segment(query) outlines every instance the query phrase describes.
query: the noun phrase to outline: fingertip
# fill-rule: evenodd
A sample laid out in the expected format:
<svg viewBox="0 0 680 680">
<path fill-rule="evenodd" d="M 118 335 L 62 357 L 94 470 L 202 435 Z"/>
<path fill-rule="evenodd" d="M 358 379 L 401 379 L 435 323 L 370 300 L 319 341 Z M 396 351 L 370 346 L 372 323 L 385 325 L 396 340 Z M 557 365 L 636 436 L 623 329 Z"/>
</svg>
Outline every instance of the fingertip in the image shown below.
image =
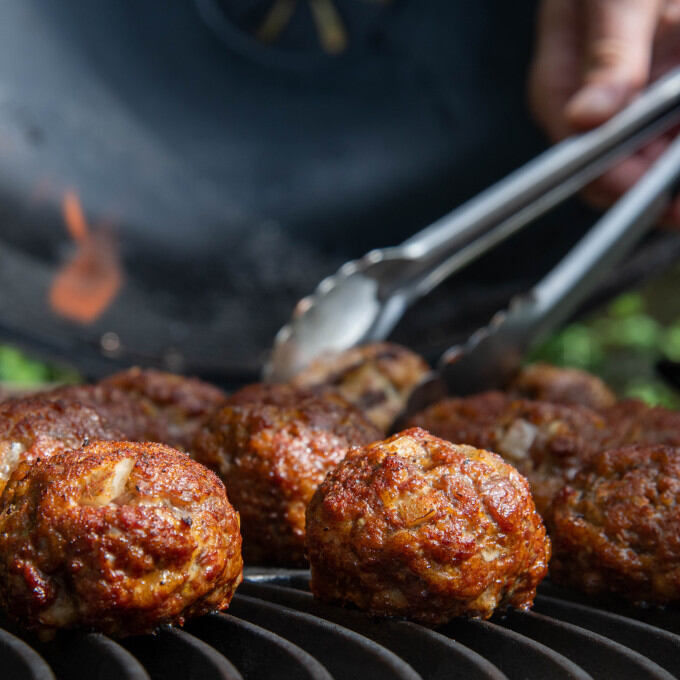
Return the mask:
<svg viewBox="0 0 680 680">
<path fill-rule="evenodd" d="M 644 174 L 649 169 L 649 164 L 644 157 L 635 154 L 614 166 L 597 179 L 593 184 L 601 190 L 616 198 L 618 198 L 630 189 Z"/>
<path fill-rule="evenodd" d="M 567 103 L 565 113 L 568 120 L 574 127 L 584 129 L 594 127 L 604 122 L 620 110 L 626 103 L 630 95 L 628 89 L 619 85 L 597 83 L 585 86 L 574 95 Z"/>
<path fill-rule="evenodd" d="M 651 166 L 653 164 L 660 158 L 667 149 L 671 140 L 668 137 L 664 136 L 653 140 L 648 143 L 641 149 L 638 152 L 639 157 L 643 158 L 645 162 Z"/>
<path fill-rule="evenodd" d="M 618 200 L 645 172 L 650 164 L 642 157 L 636 154 L 619 163 L 611 168 L 596 180 L 589 184 L 581 194 L 591 206 L 601 210 L 608 208 Z"/>
</svg>

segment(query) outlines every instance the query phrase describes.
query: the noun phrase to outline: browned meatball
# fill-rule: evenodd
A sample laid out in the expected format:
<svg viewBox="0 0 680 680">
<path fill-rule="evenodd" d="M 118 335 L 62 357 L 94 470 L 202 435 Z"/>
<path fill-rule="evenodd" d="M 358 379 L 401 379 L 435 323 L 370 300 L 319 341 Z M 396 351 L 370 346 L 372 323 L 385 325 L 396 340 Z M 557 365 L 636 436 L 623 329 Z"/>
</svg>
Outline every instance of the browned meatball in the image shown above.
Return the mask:
<svg viewBox="0 0 680 680">
<path fill-rule="evenodd" d="M 313 362 L 293 379 L 292 384 L 305 388 L 333 387 L 360 410 L 384 433 L 388 432 L 397 417 L 405 408 L 412 391 L 430 371 L 428 364 L 418 355 L 402 346 L 390 343 L 376 343 L 350 349 L 341 353 L 325 355 Z"/>
<path fill-rule="evenodd" d="M 94 406 L 108 422 L 124 432 L 127 439 L 138 441 L 156 441 L 187 451 L 202 421 L 225 403 L 226 396 L 221 390 L 200 380 L 149 369 L 133 368 L 106 378 L 97 384 L 73 386 L 56 390 L 51 395 L 62 399 L 71 398 Z"/>
<path fill-rule="evenodd" d="M 591 595 L 613 593 L 638 603 L 675 603 L 680 601 L 680 504 L 680 448 L 661 446 L 637 446 L 600 453 L 558 494 L 549 510 L 547 519 L 554 547 L 554 557 L 550 568 L 551 578 L 557 583 L 582 590 Z"/>
<path fill-rule="evenodd" d="M 273 406 L 284 408 L 293 407 L 303 399 L 309 399 L 319 395 L 315 391 L 297 388 L 287 384 L 277 383 L 253 383 L 242 388 L 230 395 L 227 399 L 228 406 L 243 406 L 251 404 Z M 323 394 L 322 403 L 336 403 L 340 408 L 355 410 L 343 397 L 336 392 L 328 392 Z"/>
<path fill-rule="evenodd" d="M 65 386 L 52 390 L 41 395 L 45 399 L 84 404 L 96 411 L 107 425 L 114 427 L 123 434 L 120 439 L 135 441 L 143 441 L 147 439 L 146 435 L 149 428 L 150 415 L 137 403 L 131 395 L 119 389 L 97 384 L 85 384 Z"/>
<path fill-rule="evenodd" d="M 639 400 L 631 399 L 622 401 L 602 412 L 609 429 L 609 448 L 638 444 L 680 446 L 680 411 L 671 410 L 661 407 L 652 407 Z"/>
<path fill-rule="evenodd" d="M 544 363 L 534 363 L 523 368 L 510 386 L 508 391 L 530 399 L 569 405 L 580 405 L 595 409 L 603 409 L 611 406 L 616 403 L 616 396 L 601 379 L 585 371 L 573 368 L 559 367 Z"/>
<path fill-rule="evenodd" d="M 430 624 L 439 624 L 461 615 L 489 618 L 497 607 L 512 606 L 525 609 L 532 605 L 536 588 L 546 573 L 551 545 L 533 503 L 526 480 L 496 454 L 464 445 L 454 445 L 415 427 L 363 448 L 354 447 L 318 488 L 307 510 L 307 545 L 311 568 L 311 589 L 315 596 L 329 602 L 351 603 L 374 614 L 406 616 Z"/>
<path fill-rule="evenodd" d="M 467 443 L 482 448 L 491 449 L 496 443 L 496 426 L 503 418 L 515 400 L 502 392 L 491 391 L 464 398 L 448 398 L 440 401 L 413 416 L 408 425 L 424 428 L 437 436 L 456 443 Z"/>
<path fill-rule="evenodd" d="M 338 394 L 314 394 L 284 385 L 260 385 L 248 387 L 232 396 L 229 404 L 215 414 L 196 438 L 192 453 L 197 460 L 219 472 L 225 482 L 232 501 L 241 514 L 245 561 L 252 564 L 305 565 L 304 546 L 305 509 L 315 490 L 327 472 L 339 462 L 352 444 L 364 444 L 380 438 L 380 432 Z"/>
<path fill-rule="evenodd" d="M 172 446 L 187 450 L 202 422 L 225 403 L 226 394 L 216 387 L 198 379 L 149 369 L 132 368 L 132 369 L 113 375 L 101 381 L 103 386 L 119 389 L 133 397 L 148 416 L 149 429 L 146 434 L 147 439 L 166 443 Z"/>
<path fill-rule="evenodd" d="M 37 397 L 0 402 L 0 492 L 1 494 L 15 468 L 23 461 L 31 463 L 38 459 L 44 459 L 57 453 L 81 447 L 87 440 L 112 440 L 121 438 L 121 433 L 105 425 L 102 418 L 93 408 L 71 401 L 55 401 Z"/>
<path fill-rule="evenodd" d="M 116 636 L 149 632 L 163 623 L 182 623 L 184 618 L 226 608 L 242 576 L 238 516 L 227 500 L 223 485 L 215 475 L 180 452 L 158 443 L 99 442 L 18 468 L 4 492 L 0 517 L 0 604 L 21 625 L 47 634 L 58 628 L 90 627 Z"/>
<path fill-rule="evenodd" d="M 499 392 L 489 392 L 467 398 L 447 399 L 432 406 L 411 419 L 410 425 L 423 427 L 432 433 L 455 443 L 463 443 L 490 450 L 502 456 L 528 478 L 537 508 L 542 514 L 565 481 L 573 476 L 587 457 L 600 450 L 607 433 L 605 421 L 598 413 L 584 407 L 562 405 L 514 398 Z"/>
</svg>

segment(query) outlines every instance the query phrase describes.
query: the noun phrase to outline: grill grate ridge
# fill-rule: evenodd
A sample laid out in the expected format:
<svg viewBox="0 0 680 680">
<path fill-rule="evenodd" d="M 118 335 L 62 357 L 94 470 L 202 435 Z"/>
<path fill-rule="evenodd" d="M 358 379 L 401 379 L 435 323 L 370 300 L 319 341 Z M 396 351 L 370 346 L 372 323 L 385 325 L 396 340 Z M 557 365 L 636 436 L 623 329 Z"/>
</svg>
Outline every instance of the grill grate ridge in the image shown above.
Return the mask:
<svg viewBox="0 0 680 680">
<path fill-rule="evenodd" d="M 52 644 L 39 645 L 40 651 L 51 666 L 56 676 L 61 680 L 79 680 L 83 674 L 83 668 L 87 668 L 91 675 L 99 680 L 150 680 L 150 676 L 139 661 L 122 646 L 110 638 L 98 633 L 81 634 L 74 633 L 61 636 Z"/>
<path fill-rule="evenodd" d="M 536 599 L 534 611 L 587 629 L 611 639 L 650 658 L 675 676 L 680 676 L 680 636 L 663 629 L 620 615 L 596 609 L 592 607 L 565 601 L 547 596 L 539 595 Z"/>
<path fill-rule="evenodd" d="M 123 639 L 122 644 L 140 660 L 153 680 L 164 680 L 168 678 L 184 678 L 188 680 L 243 680 L 243 677 L 230 661 L 209 645 L 183 630 L 164 626 L 155 636 L 144 636 Z"/>
<path fill-rule="evenodd" d="M 423 678 L 435 680 L 446 678 L 467 678 L 472 677 L 496 680 L 508 677 L 496 667 L 477 653 L 438 633 L 418 625 L 403 621 L 384 621 L 374 620 L 360 612 L 346 610 L 321 603 L 313 599 L 310 593 L 269 583 L 244 583 L 244 591 L 278 605 L 309 612 L 327 620 L 338 622 L 360 634 L 372 639 L 401 656 L 419 672 Z"/>
<path fill-rule="evenodd" d="M 0 630 L 0 665 L 7 680 L 67 680 L 84 677 L 100 680 L 139 680 L 180 679 L 261 680 L 275 676 L 283 680 L 355 680 L 357 673 L 375 680 L 439 680 L 445 678 L 484 678 L 488 680 L 549 677 L 556 680 L 583 680 L 615 677 L 619 680 L 644 678 L 666 680 L 680 675 L 680 612 L 673 609 L 638 609 L 626 604 L 594 603 L 547 583 L 542 585 L 533 612 L 510 611 L 489 621 L 456 620 L 434 631 L 414 623 L 398 620 L 376 620 L 356 610 L 339 608 L 316 601 L 308 591 L 308 572 L 300 570 L 250 569 L 227 614 L 212 614 L 188 623 L 184 630 L 164 626 L 157 634 L 114 641 L 100 634 L 65 633 L 46 645 L 15 630 Z"/>
<path fill-rule="evenodd" d="M 277 680 L 332 680 L 332 676 L 316 658 L 288 640 L 258 626 L 229 614 L 219 614 L 209 615 L 188 623 L 187 628 L 192 634 L 206 642 L 230 659 L 248 680 L 270 680 L 272 673 L 272 669 L 276 669 Z"/>
<path fill-rule="evenodd" d="M 626 647 L 603 636 L 570 623 L 566 623 L 541 614 L 530 612 L 509 612 L 503 619 L 503 623 L 515 631 L 549 645 L 561 653 L 572 659 L 594 677 L 643 678 L 658 680 L 673 680 L 673 676 L 650 659 Z"/>
<path fill-rule="evenodd" d="M 527 668 L 531 669 L 535 677 L 551 678 L 551 680 L 592 680 L 592 676 L 566 657 L 547 646 L 511 630 L 486 621 L 453 621 L 441 629 L 444 634 L 473 649 L 500 668 L 511 679 L 526 678 Z"/>
<path fill-rule="evenodd" d="M 53 680 L 54 676 L 46 661 L 33 649 L 23 641 L 5 630 L 0 630 L 0 664 L 4 671 L 4 676 L 12 680 L 16 679 L 21 680 Z"/>
<path fill-rule="evenodd" d="M 336 680 L 353 680 L 356 676 L 356 668 L 361 668 L 362 672 L 374 680 L 422 680 L 420 676 L 404 661 L 369 638 L 362 636 L 347 628 L 305 612 L 300 612 L 272 602 L 244 595 L 236 595 L 230 606 L 236 616 L 244 618 L 275 632 L 283 633 L 290 639 L 315 655 L 324 665 Z M 355 665 L 354 669 L 346 662 L 351 658 Z"/>
</svg>

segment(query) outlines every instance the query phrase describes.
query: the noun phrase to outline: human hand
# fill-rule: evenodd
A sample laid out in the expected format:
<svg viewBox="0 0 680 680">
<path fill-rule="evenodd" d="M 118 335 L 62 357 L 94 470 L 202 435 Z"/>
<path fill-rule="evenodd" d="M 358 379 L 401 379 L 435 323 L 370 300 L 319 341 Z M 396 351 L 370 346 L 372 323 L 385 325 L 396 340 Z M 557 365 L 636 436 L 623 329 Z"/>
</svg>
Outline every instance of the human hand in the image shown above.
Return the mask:
<svg viewBox="0 0 680 680">
<path fill-rule="evenodd" d="M 536 50 L 530 73 L 529 91 L 530 105 L 535 118 L 553 141 L 558 141 L 571 134 L 600 124 L 624 107 L 637 92 L 650 82 L 680 63 L 680 0 L 543 0 L 539 16 Z M 609 205 L 636 182 L 666 148 L 678 131 L 674 130 L 649 144 L 618 164 L 590 186 L 585 193 L 590 202 L 602 207 Z M 676 198 L 666 216 L 666 220 L 680 227 L 680 198 Z"/>
</svg>

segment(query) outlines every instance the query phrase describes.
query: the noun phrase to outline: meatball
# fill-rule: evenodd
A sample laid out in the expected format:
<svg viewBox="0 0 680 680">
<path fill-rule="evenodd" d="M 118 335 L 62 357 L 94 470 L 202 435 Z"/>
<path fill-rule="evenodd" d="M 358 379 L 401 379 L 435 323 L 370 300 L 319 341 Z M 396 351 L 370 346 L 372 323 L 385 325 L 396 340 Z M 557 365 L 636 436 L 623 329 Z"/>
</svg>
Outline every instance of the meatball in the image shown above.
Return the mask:
<svg viewBox="0 0 680 680">
<path fill-rule="evenodd" d="M 560 491 L 549 510 L 547 518 L 554 547 L 554 556 L 550 568 L 551 579 L 556 583 L 584 591 L 590 595 L 616 594 L 637 603 L 676 603 L 680 601 L 680 507 L 677 503 L 680 493 L 680 448 L 658 446 L 637 446 L 603 452 L 594 457 L 572 481 Z"/>
<path fill-rule="evenodd" d="M 231 500 L 240 513 L 244 540 L 244 557 L 247 563 L 298 566 L 307 565 L 304 553 L 304 533 L 305 509 L 317 486 L 328 472 L 341 460 L 351 445 L 368 443 L 381 437 L 381 433 L 338 394 L 316 394 L 283 385 L 258 385 L 245 388 L 231 396 L 228 404 L 212 417 L 197 436 L 192 453 L 198 461 L 219 472 L 228 489 Z"/>
<path fill-rule="evenodd" d="M 157 443 L 98 442 L 17 469 L 3 495 L 0 516 L 0 606 L 23 626 L 47 635 L 59 628 L 92 628 L 114 636 L 152 632 L 159 624 L 184 622 L 184 618 L 227 607 L 242 574 L 238 516 L 227 500 L 223 485 L 214 474 L 178 451 Z"/>
<path fill-rule="evenodd" d="M 121 438 L 121 433 L 107 426 L 97 411 L 90 407 L 71 401 L 50 400 L 39 397 L 31 397 L 23 399 L 6 401 L 0 404 L 0 492 L 1 494 L 15 468 L 23 461 L 31 463 L 39 459 L 43 459 L 64 451 L 78 448 L 88 440 L 113 440 Z"/>
<path fill-rule="evenodd" d="M 629 399 L 620 402 L 602 412 L 609 429 L 609 448 L 620 447 L 637 444 L 680 446 L 680 412 L 660 407 L 652 407 L 639 400 Z"/>
<path fill-rule="evenodd" d="M 227 399 L 227 405 L 232 406 L 261 405 L 272 406 L 282 408 L 293 407 L 303 399 L 312 399 L 320 394 L 316 392 L 300 388 L 296 388 L 288 384 L 276 383 L 253 383 L 242 388 L 230 395 Z M 334 403 L 344 409 L 356 410 L 337 392 L 328 392 L 323 394 L 321 401 L 325 403 Z"/>
<path fill-rule="evenodd" d="M 84 384 L 61 387 L 42 394 L 44 399 L 83 404 L 96 411 L 107 425 L 115 428 L 122 433 L 121 439 L 135 441 L 143 441 L 147 439 L 146 435 L 149 428 L 149 416 L 129 394 L 118 389 L 98 384 Z"/>
<path fill-rule="evenodd" d="M 316 389 L 326 387 L 337 389 L 346 399 L 357 407 L 384 433 L 388 432 L 398 415 L 405 409 L 411 392 L 431 370 L 428 364 L 417 354 L 399 345 L 388 343 L 375 343 L 349 349 L 343 353 L 325 355 L 313 362 L 293 379 L 292 384 L 299 387 Z"/>
<path fill-rule="evenodd" d="M 127 439 L 138 441 L 158 441 L 183 450 L 187 450 L 203 420 L 225 403 L 226 396 L 221 390 L 200 380 L 149 369 L 134 368 L 105 378 L 96 385 L 73 386 L 56 390 L 51 394 L 59 398 L 71 398 L 90 404 L 100 411 L 106 421 L 123 431 Z"/>
<path fill-rule="evenodd" d="M 515 466 L 529 480 L 536 505 L 540 513 L 544 513 L 554 495 L 577 471 L 587 457 L 600 450 L 608 432 L 605 421 L 598 413 L 584 407 L 562 405 L 514 398 L 499 392 L 490 392 L 466 398 L 448 399 L 433 405 L 410 420 L 410 425 L 423 427 L 435 435 L 456 443 L 463 443 L 493 451 Z"/>
<path fill-rule="evenodd" d="M 501 392 L 491 391 L 464 398 L 447 398 L 436 403 L 410 418 L 409 425 L 423 428 L 435 435 L 455 443 L 467 443 L 481 448 L 492 449 L 496 444 L 496 426 L 508 411 L 514 399 Z"/>
<path fill-rule="evenodd" d="M 535 363 L 523 368 L 510 386 L 508 391 L 530 399 L 569 405 L 582 405 L 596 410 L 610 407 L 616 403 L 616 396 L 601 379 L 583 370 L 559 367 L 544 363 Z"/>
<path fill-rule="evenodd" d="M 532 605 L 536 588 L 546 574 L 551 545 L 532 500 L 526 480 L 514 469 L 493 453 L 468 446 L 452 444 L 415 427 L 363 448 L 354 447 L 318 488 L 307 510 L 307 546 L 311 567 L 311 589 L 316 597 L 327 602 L 351 603 L 373 614 L 406 616 L 428 624 L 440 624 L 460 615 L 489 618 L 497 607 L 512 606 L 525 609 Z"/>
<path fill-rule="evenodd" d="M 183 450 L 187 450 L 200 426 L 205 419 L 223 405 L 226 399 L 225 393 L 216 387 L 198 379 L 149 369 L 132 368 L 132 369 L 113 375 L 101 381 L 103 386 L 122 390 L 134 399 L 148 416 L 149 427 L 145 437 L 149 440 L 160 441 Z"/>
</svg>

